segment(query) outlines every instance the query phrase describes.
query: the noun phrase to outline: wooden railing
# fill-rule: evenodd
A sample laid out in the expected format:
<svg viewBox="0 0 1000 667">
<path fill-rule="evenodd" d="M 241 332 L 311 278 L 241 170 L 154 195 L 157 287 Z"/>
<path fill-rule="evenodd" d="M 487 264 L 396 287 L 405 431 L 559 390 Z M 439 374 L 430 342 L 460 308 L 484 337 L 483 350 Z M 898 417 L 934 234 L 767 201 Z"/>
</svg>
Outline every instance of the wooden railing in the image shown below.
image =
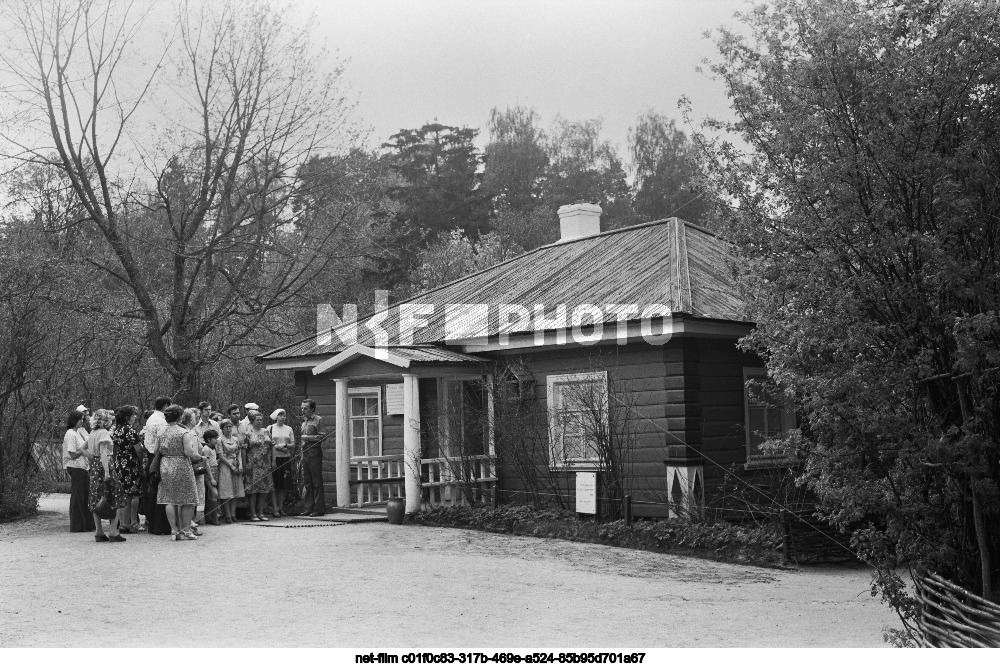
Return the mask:
<svg viewBox="0 0 1000 667">
<path fill-rule="evenodd" d="M 386 503 L 391 497 L 403 497 L 405 476 L 402 455 L 394 456 L 351 458 L 351 505 L 358 507 Z"/>
<path fill-rule="evenodd" d="M 497 479 L 495 475 L 495 459 L 488 455 L 461 457 L 445 457 L 421 460 L 421 484 L 423 504 L 431 506 L 476 504 L 493 501 Z"/>
</svg>

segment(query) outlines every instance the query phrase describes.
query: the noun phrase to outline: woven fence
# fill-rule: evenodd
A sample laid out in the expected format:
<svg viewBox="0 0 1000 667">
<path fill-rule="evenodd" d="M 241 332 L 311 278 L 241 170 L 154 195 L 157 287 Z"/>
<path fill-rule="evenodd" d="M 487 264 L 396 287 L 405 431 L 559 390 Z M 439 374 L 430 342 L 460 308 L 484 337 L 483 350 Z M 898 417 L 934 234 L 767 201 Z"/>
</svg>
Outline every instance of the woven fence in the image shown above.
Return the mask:
<svg viewBox="0 0 1000 667">
<path fill-rule="evenodd" d="M 917 621 L 921 645 L 925 647 L 978 648 L 1000 647 L 1000 606 L 970 592 L 936 574 L 916 578 L 916 595 L 922 606 Z"/>
<path fill-rule="evenodd" d="M 856 560 L 854 553 L 850 546 L 850 534 L 842 532 L 816 517 L 811 510 L 797 512 L 785 511 L 780 512 L 783 531 L 783 560 L 801 563 L 839 563 Z"/>
</svg>

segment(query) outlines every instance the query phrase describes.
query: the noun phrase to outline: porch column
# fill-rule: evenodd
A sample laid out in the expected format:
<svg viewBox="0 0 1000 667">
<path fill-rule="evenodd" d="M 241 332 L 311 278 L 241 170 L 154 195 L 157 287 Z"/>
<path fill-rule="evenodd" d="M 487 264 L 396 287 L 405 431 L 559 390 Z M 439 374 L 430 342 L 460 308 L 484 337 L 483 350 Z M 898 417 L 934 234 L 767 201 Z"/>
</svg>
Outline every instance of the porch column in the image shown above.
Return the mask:
<svg viewBox="0 0 1000 667">
<path fill-rule="evenodd" d="M 335 458 L 336 466 L 336 477 L 337 507 L 346 507 L 350 506 L 350 447 L 348 389 L 348 381 L 344 379 L 336 379 L 336 393 L 335 416 L 336 424 L 335 438 L 336 454 Z"/>
<path fill-rule="evenodd" d="M 415 514 L 419 512 L 421 505 L 421 488 L 420 484 L 421 458 L 419 396 L 418 377 L 412 374 L 403 374 L 404 409 L 403 418 L 403 441 L 405 485 L 405 510 L 407 514 Z"/>
</svg>

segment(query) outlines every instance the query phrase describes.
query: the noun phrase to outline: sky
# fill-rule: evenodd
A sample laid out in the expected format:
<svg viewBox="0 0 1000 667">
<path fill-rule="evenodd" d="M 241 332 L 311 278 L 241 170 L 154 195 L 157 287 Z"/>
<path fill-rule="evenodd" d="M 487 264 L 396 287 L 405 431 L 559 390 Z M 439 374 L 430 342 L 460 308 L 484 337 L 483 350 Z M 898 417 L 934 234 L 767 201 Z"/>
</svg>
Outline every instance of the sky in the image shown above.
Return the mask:
<svg viewBox="0 0 1000 667">
<path fill-rule="evenodd" d="M 315 11 L 315 36 L 336 56 L 348 61 L 345 77 L 358 101 L 358 118 L 372 130 L 368 145 L 375 147 L 403 128 L 416 128 L 429 121 L 480 128 L 479 144 L 484 146 L 490 110 L 521 104 L 535 109 L 547 127 L 557 114 L 572 121 L 602 118 L 605 136 L 625 155 L 628 129 L 640 114 L 651 109 L 681 121 L 678 100 L 684 95 L 690 97 L 694 119 L 731 117 L 722 84 L 697 70 L 704 59 L 718 59 L 714 44 L 702 34 L 723 24 L 734 26 L 733 13 L 745 7 L 742 0 L 622 0 L 612 1 L 578 0 L 488 1 L 426 0 L 299 0 L 300 9 Z"/>
<path fill-rule="evenodd" d="M 550 127 L 558 114 L 568 121 L 603 120 L 602 138 L 609 140 L 628 163 L 627 132 L 641 114 L 652 110 L 681 122 L 678 99 L 688 96 L 695 124 L 707 117 L 731 119 L 723 84 L 697 69 L 707 60 L 719 60 L 713 41 L 703 33 L 725 25 L 739 29 L 733 13 L 747 7 L 744 0 L 285 0 L 290 26 L 304 26 L 317 46 L 326 47 L 330 72 L 342 61 L 350 97 L 357 101 L 354 123 L 368 130 L 367 146 L 376 149 L 398 131 L 433 122 L 479 129 L 478 146 L 486 147 L 490 109 L 524 105 L 539 113 L 542 127 Z M 126 101 L 145 96 L 129 127 L 134 148 L 119 147 L 124 172 L 138 178 L 149 177 L 149 164 L 138 155 L 161 149 L 170 152 L 175 131 L 190 129 L 189 89 L 172 86 L 169 66 L 154 76 L 150 90 L 144 88 L 170 40 L 178 40 L 177 19 L 178 1 L 141 0 L 128 19 L 142 24 L 116 74 L 116 94 Z M 33 125 L 17 126 L 17 139 L 49 150 L 48 125 L 43 117 Z M 117 127 L 114 117 L 104 114 L 101 127 L 111 142 Z M 0 102 L 0 118 L 18 117 Z M 18 82 L 0 78 L 0 89 Z M 192 16 L 198 11 L 199 0 L 194 0 Z M 113 9 L 126 6 L 112 1 Z"/>
</svg>

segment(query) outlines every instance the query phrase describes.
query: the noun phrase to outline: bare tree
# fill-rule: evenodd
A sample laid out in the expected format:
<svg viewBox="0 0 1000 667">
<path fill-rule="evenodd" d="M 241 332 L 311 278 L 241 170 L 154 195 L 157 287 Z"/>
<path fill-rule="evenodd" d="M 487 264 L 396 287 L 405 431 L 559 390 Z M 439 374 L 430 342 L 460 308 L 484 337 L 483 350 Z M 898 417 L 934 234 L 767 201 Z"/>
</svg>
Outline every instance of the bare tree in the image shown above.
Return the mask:
<svg viewBox="0 0 1000 667">
<path fill-rule="evenodd" d="M 553 416 L 554 430 L 565 436 L 569 434 L 579 441 L 577 453 L 596 462 L 600 475 L 600 494 L 604 503 L 601 514 L 616 518 L 624 516 L 624 496 L 633 494 L 635 482 L 635 461 L 638 443 L 638 433 L 635 414 L 635 392 L 628 389 L 622 381 L 610 378 L 606 383 L 586 383 L 569 388 L 563 398 L 569 408 Z M 606 371 L 605 360 L 599 357 L 592 361 L 592 369 Z M 569 448 L 560 450 L 564 457 L 569 456 Z M 561 462 L 568 469 L 572 461 L 568 459 Z"/>
<path fill-rule="evenodd" d="M 262 328 L 282 325 L 274 313 L 292 300 L 335 259 L 339 228 L 360 206 L 352 202 L 342 206 L 312 198 L 302 168 L 312 158 L 338 149 L 345 156 L 350 105 L 340 91 L 340 66 L 326 73 L 306 34 L 289 23 L 286 9 L 266 2 L 183 4 L 178 11 L 177 30 L 147 68 L 141 66 L 156 35 L 145 27 L 153 6 L 141 13 L 133 5 L 82 0 L 41 3 L 25 0 L 4 6 L 6 24 L 13 26 L 2 59 L 16 113 L 4 137 L 11 146 L 7 158 L 53 166 L 64 174 L 82 213 L 69 224 L 98 229 L 107 246 L 88 259 L 114 280 L 124 295 L 119 315 L 136 320 L 146 346 L 171 379 L 179 399 L 191 399 L 200 367 L 214 362 Z"/>
</svg>

